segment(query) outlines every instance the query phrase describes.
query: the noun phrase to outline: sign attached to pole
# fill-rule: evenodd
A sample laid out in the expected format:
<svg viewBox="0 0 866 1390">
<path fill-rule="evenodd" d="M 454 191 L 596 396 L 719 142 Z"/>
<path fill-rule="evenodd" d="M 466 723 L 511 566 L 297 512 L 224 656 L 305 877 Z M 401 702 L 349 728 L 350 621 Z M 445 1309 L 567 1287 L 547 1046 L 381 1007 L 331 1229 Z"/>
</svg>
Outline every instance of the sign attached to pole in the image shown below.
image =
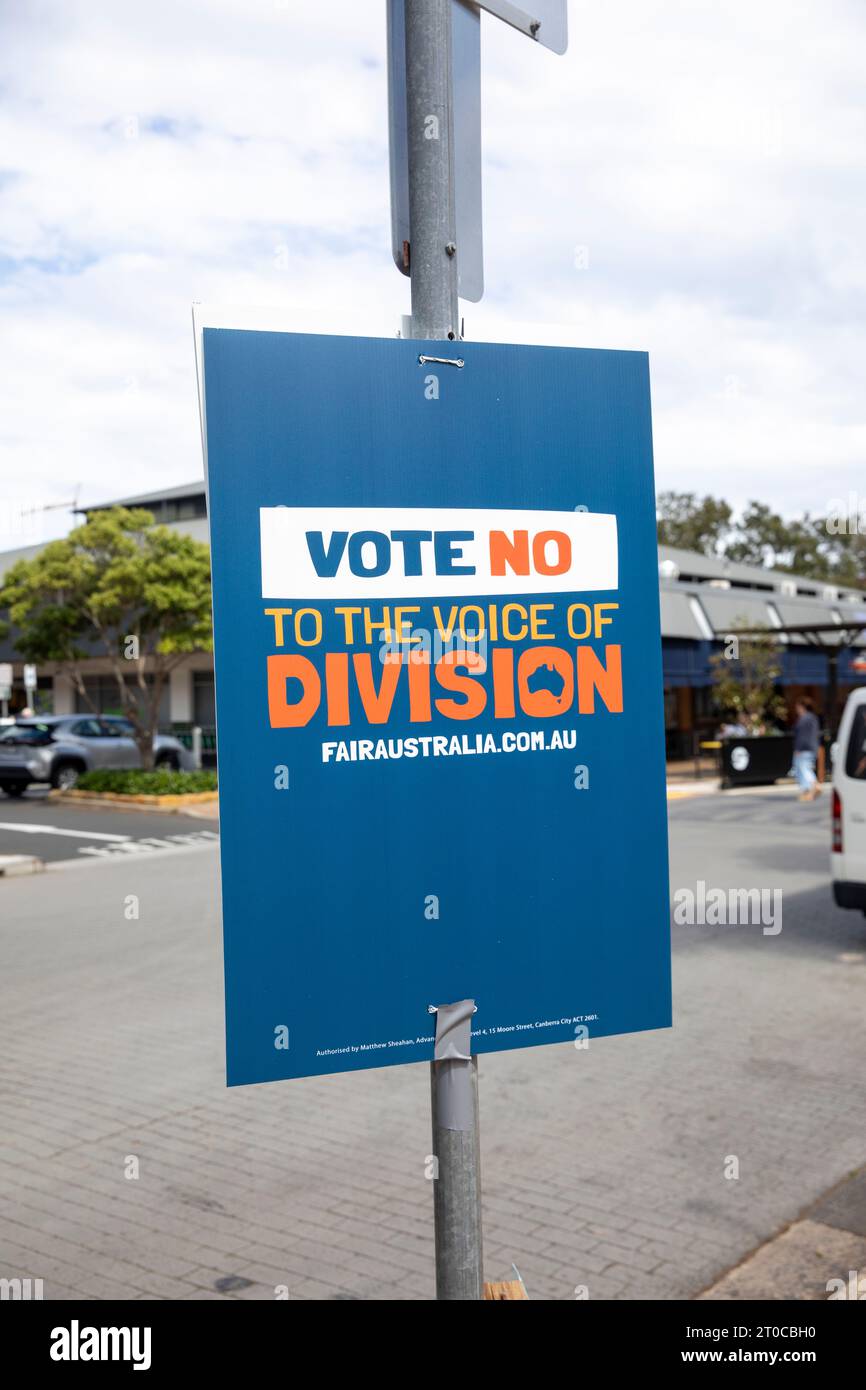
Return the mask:
<svg viewBox="0 0 866 1390">
<path fill-rule="evenodd" d="M 6 702 L 11 698 L 13 679 L 13 668 L 11 664 L 7 663 L 0 663 L 0 700 Z"/>
<path fill-rule="evenodd" d="M 528 3 L 514 3 L 510 0 L 476 0 L 481 8 L 511 25 L 557 54 L 564 54 L 567 48 L 567 0 L 532 0 Z"/>
<path fill-rule="evenodd" d="M 31 664 L 25 664 L 23 670 L 23 676 L 25 689 L 29 692 L 35 691 L 38 685 L 37 676 L 37 669 L 35 665 Z"/>
<path fill-rule="evenodd" d="M 445 1000 L 474 999 L 472 1054 L 669 1026 L 671 1017 L 662 672 L 647 358 L 638 353 L 459 343 L 462 366 L 423 360 L 443 344 L 203 329 L 206 449 L 213 570 L 229 1084 L 238 1084 L 432 1059 L 435 1026 L 427 1007 Z"/>
<path fill-rule="evenodd" d="M 480 15 L 474 5 L 451 0 L 454 170 L 454 201 L 456 218 L 458 295 L 475 303 L 483 296 L 480 64 Z M 399 271 L 409 276 L 411 243 L 408 160 L 405 21 L 405 0 L 387 0 L 389 137 L 391 197 L 392 255 Z M 435 126 L 431 124 L 429 138 L 439 138 Z"/>
</svg>

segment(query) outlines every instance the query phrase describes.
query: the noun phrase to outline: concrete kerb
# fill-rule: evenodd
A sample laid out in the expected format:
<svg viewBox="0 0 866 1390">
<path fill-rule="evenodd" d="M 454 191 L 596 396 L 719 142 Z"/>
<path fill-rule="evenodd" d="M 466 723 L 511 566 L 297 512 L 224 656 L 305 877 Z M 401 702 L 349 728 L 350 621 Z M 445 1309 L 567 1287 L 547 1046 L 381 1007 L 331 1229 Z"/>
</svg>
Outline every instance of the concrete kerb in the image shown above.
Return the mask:
<svg viewBox="0 0 866 1390">
<path fill-rule="evenodd" d="M 8 877 L 41 872 L 45 867 L 43 860 L 37 856 L 27 855 L 16 855 L 0 855 L 0 877 Z"/>
<path fill-rule="evenodd" d="M 155 795 L 93 792 L 73 789 L 69 791 L 51 791 L 48 799 L 63 804 L 118 809 L 141 810 L 158 810 L 170 813 L 183 813 L 192 807 L 218 803 L 218 793 L 214 791 L 194 793 Z"/>
</svg>

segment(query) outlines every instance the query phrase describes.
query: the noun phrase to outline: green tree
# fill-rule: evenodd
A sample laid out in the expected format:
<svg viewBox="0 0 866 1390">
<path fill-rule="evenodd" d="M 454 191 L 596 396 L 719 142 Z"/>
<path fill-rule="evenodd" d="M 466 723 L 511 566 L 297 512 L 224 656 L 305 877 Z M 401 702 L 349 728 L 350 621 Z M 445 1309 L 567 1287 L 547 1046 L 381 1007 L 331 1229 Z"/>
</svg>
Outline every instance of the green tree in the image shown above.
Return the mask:
<svg viewBox="0 0 866 1390">
<path fill-rule="evenodd" d="M 658 542 L 763 568 L 775 568 L 819 581 L 834 582 L 855 587 L 866 587 L 866 514 L 844 515 L 844 510 L 832 511 L 825 517 L 805 514 L 788 520 L 764 503 L 752 500 L 735 520 L 730 506 L 723 500 L 695 493 L 660 492 L 657 504 Z"/>
<path fill-rule="evenodd" d="M 657 501 L 657 531 L 659 543 L 711 555 L 720 554 L 731 523 L 732 509 L 725 501 L 707 495 L 701 499 L 695 494 L 664 491 L 659 494 Z"/>
<path fill-rule="evenodd" d="M 7 609 L 17 633 L 16 646 L 27 661 L 56 663 L 71 678 L 83 702 L 96 711 L 85 684 L 83 662 L 95 656 L 107 656 L 117 683 L 120 706 L 133 725 L 143 768 L 152 768 L 160 700 L 171 672 L 189 652 L 212 650 L 210 567 L 208 546 L 164 526 L 157 526 L 148 511 L 118 508 L 96 513 L 64 539 L 50 543 L 32 559 L 18 561 L 5 575 L 0 592 L 0 607 Z"/>
<path fill-rule="evenodd" d="M 836 582 L 853 587 L 866 587 L 866 514 L 854 512 L 849 515 L 831 513 L 825 518 L 815 521 L 815 526 L 822 532 L 822 544 L 829 568 L 829 578 Z"/>
<path fill-rule="evenodd" d="M 814 520 L 807 512 L 801 519 L 786 520 L 765 504 L 751 500 L 735 525 L 732 538 L 725 549 L 726 556 L 736 562 L 780 569 L 817 579 L 829 579 L 831 567 L 826 544 L 828 537 L 822 522 Z"/>
<path fill-rule="evenodd" d="M 717 705 L 723 710 L 735 714 L 750 735 L 762 735 L 770 731 L 773 721 L 783 715 L 786 709 L 784 700 L 776 693 L 775 686 L 781 673 L 780 651 L 767 628 L 766 635 L 759 630 L 747 636 L 738 636 L 737 628 L 749 626 L 747 618 L 734 620 L 731 633 L 725 638 L 723 651 L 709 658 Z"/>
</svg>

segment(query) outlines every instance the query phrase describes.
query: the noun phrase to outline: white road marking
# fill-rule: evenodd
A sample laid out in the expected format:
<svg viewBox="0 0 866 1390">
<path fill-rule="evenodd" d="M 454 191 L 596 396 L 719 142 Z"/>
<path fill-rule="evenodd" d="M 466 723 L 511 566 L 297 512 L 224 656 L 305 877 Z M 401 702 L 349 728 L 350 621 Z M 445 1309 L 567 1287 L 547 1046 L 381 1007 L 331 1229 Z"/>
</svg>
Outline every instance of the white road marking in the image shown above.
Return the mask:
<svg viewBox="0 0 866 1390">
<path fill-rule="evenodd" d="M 166 837 L 148 837 L 137 840 L 128 839 L 123 843 L 106 847 L 79 847 L 79 855 L 117 858 L 119 854 L 133 854 L 144 855 L 166 849 L 174 850 L 214 843 L 219 837 L 215 832 L 199 831 L 185 834 L 173 834 Z"/>
<path fill-rule="evenodd" d="M 136 846 L 117 845 L 104 847 L 78 847 L 76 854 L 68 858 L 45 861 L 44 868 L 46 872 L 79 871 L 96 870 L 120 863 L 126 864 L 133 859 L 140 865 L 187 854 L 198 854 L 207 851 L 213 852 L 217 847 L 216 840 L 206 839 L 190 844 L 176 844 L 164 849 L 153 847 L 150 853 L 130 853 Z"/>
<path fill-rule="evenodd" d="M 16 822 L 6 823 L 0 822 L 0 830 L 15 831 L 31 834 L 45 834 L 59 836 L 118 842 L 129 841 L 132 836 L 96 832 L 78 831 L 40 824 L 33 824 Z"/>
</svg>

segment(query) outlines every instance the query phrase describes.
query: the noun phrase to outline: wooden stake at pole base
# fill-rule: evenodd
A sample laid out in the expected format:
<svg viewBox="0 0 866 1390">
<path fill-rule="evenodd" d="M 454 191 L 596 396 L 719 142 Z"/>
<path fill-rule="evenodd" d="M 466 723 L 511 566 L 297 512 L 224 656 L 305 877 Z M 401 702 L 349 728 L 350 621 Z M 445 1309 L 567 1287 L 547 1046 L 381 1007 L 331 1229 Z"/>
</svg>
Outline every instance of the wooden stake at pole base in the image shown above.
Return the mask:
<svg viewBox="0 0 866 1390">
<path fill-rule="evenodd" d="M 483 1283 L 483 1301 L 516 1300 L 529 1300 L 524 1284 L 519 1279 L 510 1281 L 490 1282 Z"/>
</svg>

